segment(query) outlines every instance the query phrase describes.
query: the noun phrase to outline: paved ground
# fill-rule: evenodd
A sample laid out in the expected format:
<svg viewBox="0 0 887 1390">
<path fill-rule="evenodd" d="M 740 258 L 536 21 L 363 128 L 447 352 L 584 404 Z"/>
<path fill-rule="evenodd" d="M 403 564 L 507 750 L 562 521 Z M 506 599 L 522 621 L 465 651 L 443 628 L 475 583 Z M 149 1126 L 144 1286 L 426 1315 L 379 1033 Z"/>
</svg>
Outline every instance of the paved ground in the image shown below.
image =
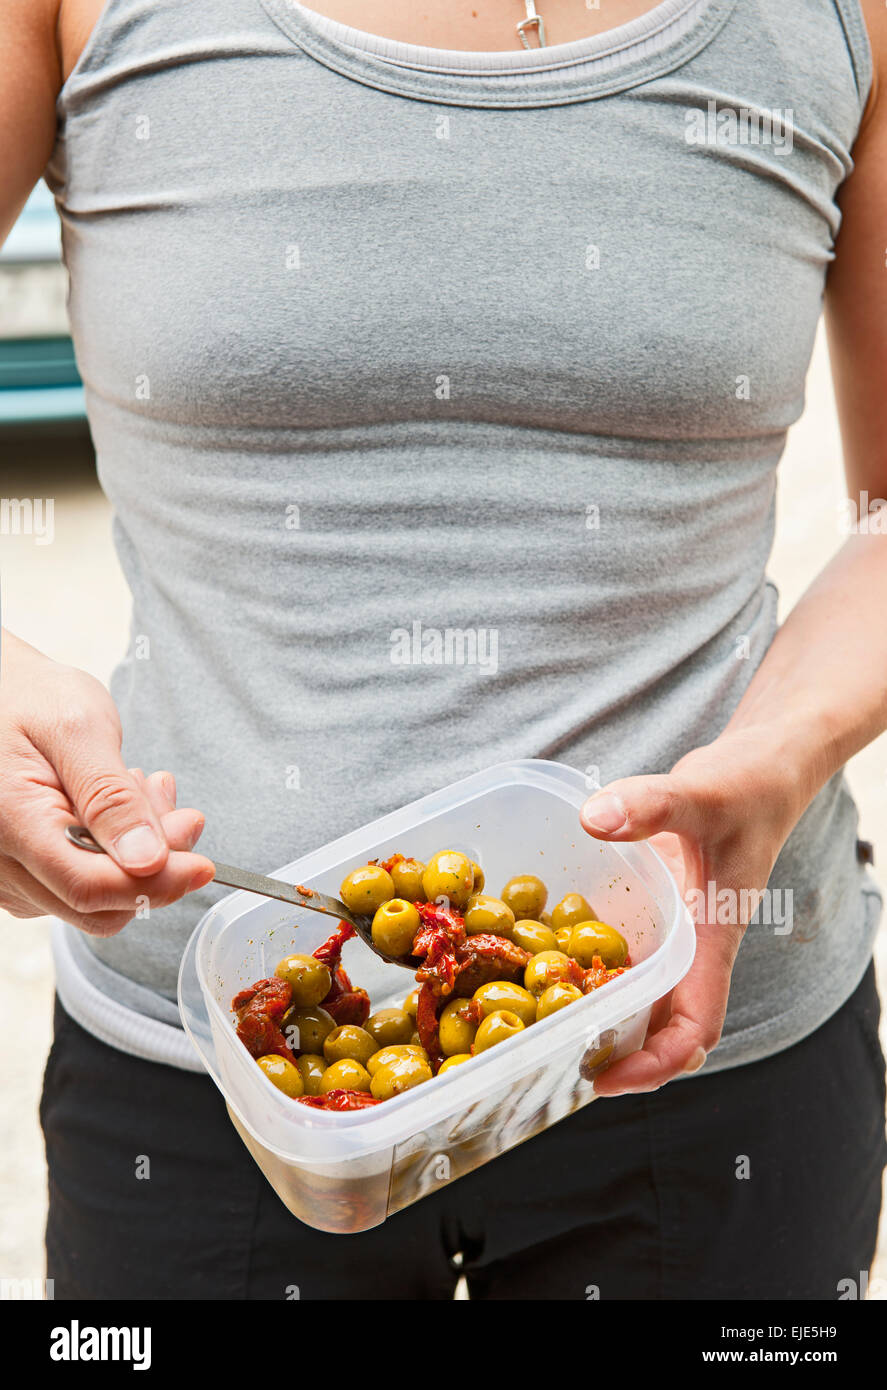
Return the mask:
<svg viewBox="0 0 887 1390">
<path fill-rule="evenodd" d="M 84 667 L 105 680 L 125 644 L 128 618 L 127 597 L 109 538 L 109 509 L 96 484 L 87 447 L 82 444 L 58 443 L 12 450 L 12 468 L 4 468 L 4 495 L 55 497 L 55 538 L 52 547 L 36 547 L 30 538 L 5 538 L 4 623 L 55 658 Z M 42 1231 L 45 1206 L 45 1171 L 37 1115 L 40 1080 L 49 1042 L 52 978 L 45 920 L 16 921 L 0 915 L 0 1031 L 4 1060 L 4 1080 L 0 1095 L 0 1131 L 5 1137 L 0 1153 L 0 1277 L 38 1277 L 43 1272 Z M 840 449 L 823 340 L 819 341 L 809 379 L 807 412 L 792 433 L 781 476 L 779 533 L 771 573 L 781 587 L 785 613 L 840 542 L 837 518 L 841 494 Z M 862 834 L 875 842 L 882 873 L 887 862 L 887 737 L 883 737 L 853 761 L 849 774 L 862 811 Z M 873 1280 L 880 1278 L 879 1296 L 887 1298 L 887 1223 Z M 878 956 L 882 993 L 887 992 L 887 932 L 882 932 Z"/>
</svg>

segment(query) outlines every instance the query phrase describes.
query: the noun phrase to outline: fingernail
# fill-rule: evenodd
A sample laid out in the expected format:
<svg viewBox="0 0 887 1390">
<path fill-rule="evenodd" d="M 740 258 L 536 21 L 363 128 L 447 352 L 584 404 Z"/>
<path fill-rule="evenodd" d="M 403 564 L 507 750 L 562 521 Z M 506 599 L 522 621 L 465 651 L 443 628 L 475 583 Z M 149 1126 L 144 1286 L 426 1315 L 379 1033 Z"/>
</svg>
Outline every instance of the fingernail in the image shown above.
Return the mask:
<svg viewBox="0 0 887 1390">
<path fill-rule="evenodd" d="M 627 813 L 623 804 L 615 794 L 604 793 L 588 801 L 583 809 L 583 817 L 586 823 L 601 831 L 609 833 L 619 829 L 626 823 Z"/>
<path fill-rule="evenodd" d="M 199 839 L 203 831 L 205 823 L 204 819 L 201 817 L 195 821 L 195 822 L 188 835 L 187 848 L 192 849 Z"/>
<path fill-rule="evenodd" d="M 150 825 L 142 824 L 127 831 L 114 842 L 118 859 L 126 866 L 135 868 L 143 866 L 155 860 L 162 847 L 158 836 Z"/>
<path fill-rule="evenodd" d="M 705 1049 L 700 1046 L 694 1052 L 683 1069 L 684 1073 L 692 1073 L 698 1071 L 705 1063 L 707 1056 Z"/>
</svg>

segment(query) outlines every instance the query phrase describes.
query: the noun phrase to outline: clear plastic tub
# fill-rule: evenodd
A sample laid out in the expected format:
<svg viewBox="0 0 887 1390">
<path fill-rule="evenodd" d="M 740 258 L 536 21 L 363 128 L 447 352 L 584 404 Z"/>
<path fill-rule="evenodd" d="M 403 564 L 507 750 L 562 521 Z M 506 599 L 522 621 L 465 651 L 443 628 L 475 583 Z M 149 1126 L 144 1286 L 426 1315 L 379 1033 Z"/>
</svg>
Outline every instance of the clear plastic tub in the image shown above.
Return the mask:
<svg viewBox="0 0 887 1390">
<path fill-rule="evenodd" d="M 613 845 L 594 840 L 581 830 L 576 812 L 589 794 L 582 774 L 559 763 L 528 760 L 493 766 L 346 835 L 276 872 L 274 877 L 336 895 L 345 872 L 369 859 L 399 851 L 425 860 L 439 848 L 460 849 L 482 865 L 489 891 L 496 892 L 516 872 L 535 872 L 547 882 L 551 904 L 570 891 L 583 892 L 600 918 L 618 927 L 628 940 L 634 966 L 602 988 L 443 1076 L 365 1111 L 330 1113 L 297 1104 L 270 1084 L 236 1036 L 229 1001 L 238 990 L 272 973 L 277 960 L 294 950 L 309 954 L 327 937 L 333 924 L 323 916 L 239 891 L 223 899 L 201 919 L 184 954 L 179 981 L 179 1006 L 185 1029 L 224 1097 L 234 1126 L 279 1196 L 295 1217 L 316 1228 L 337 1234 L 361 1231 L 554 1124 L 595 1098 L 591 1080 L 596 1068 L 641 1046 L 653 1003 L 670 991 L 691 965 L 695 944 L 694 927 L 673 879 L 658 856 L 645 843 Z M 368 989 L 374 1009 L 400 1003 L 415 985 L 407 970 L 382 963 L 356 939 L 347 943 L 342 960 L 355 982 Z"/>
</svg>

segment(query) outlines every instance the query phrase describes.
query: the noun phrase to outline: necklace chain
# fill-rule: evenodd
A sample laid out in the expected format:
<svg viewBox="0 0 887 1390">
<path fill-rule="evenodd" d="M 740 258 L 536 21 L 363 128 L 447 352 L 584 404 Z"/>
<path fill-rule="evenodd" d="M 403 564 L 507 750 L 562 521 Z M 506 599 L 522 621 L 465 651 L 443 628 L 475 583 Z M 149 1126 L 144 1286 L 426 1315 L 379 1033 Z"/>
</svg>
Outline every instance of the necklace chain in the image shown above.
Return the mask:
<svg viewBox="0 0 887 1390">
<path fill-rule="evenodd" d="M 528 49 L 532 47 L 529 40 L 527 31 L 535 29 L 539 48 L 546 46 L 544 22 L 541 15 L 536 11 L 535 0 L 524 0 L 527 17 L 516 24 L 516 29 L 524 48 Z"/>
</svg>

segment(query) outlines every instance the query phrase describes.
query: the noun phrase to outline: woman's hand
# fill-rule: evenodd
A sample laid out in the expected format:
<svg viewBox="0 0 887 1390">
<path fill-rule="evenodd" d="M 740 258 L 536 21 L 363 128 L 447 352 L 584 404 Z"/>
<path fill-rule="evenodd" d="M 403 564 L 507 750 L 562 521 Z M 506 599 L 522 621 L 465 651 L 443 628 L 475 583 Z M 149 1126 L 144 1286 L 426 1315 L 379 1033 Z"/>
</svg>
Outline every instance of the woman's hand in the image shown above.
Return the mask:
<svg viewBox="0 0 887 1390">
<path fill-rule="evenodd" d="M 765 888 L 779 851 L 809 799 L 799 776 L 794 783 L 785 761 L 762 755 L 762 741 L 753 730 L 726 734 L 681 759 L 668 775 L 633 777 L 612 783 L 585 803 L 580 814 L 584 829 L 596 838 L 614 841 L 649 839 L 674 875 L 686 903 L 719 902 L 719 916 L 733 903 L 729 924 L 708 921 L 704 910 L 696 914 L 697 950 L 692 968 L 674 990 L 654 1006 L 644 1048 L 613 1064 L 595 1079 L 595 1089 L 601 1096 L 654 1090 L 683 1072 L 697 1071 L 719 1041 L 725 1015 L 733 964 L 755 902 L 754 895 Z M 710 899 L 708 884 L 716 885 Z M 730 889 L 730 897 L 716 897 Z"/>
<path fill-rule="evenodd" d="M 140 770 L 128 770 L 121 759 L 121 730 L 117 709 L 103 685 L 84 672 L 55 663 L 4 630 L 0 687 L 0 906 L 19 918 L 53 913 L 89 933 L 105 937 L 119 932 L 142 905 L 159 908 L 208 883 L 215 870 L 209 859 L 190 852 L 203 830 L 203 816 L 194 809 L 175 810 L 176 786 L 171 774 L 159 771 L 146 779 Z M 85 825 L 108 854 L 87 853 L 68 842 L 63 831 L 71 821 Z"/>
</svg>

